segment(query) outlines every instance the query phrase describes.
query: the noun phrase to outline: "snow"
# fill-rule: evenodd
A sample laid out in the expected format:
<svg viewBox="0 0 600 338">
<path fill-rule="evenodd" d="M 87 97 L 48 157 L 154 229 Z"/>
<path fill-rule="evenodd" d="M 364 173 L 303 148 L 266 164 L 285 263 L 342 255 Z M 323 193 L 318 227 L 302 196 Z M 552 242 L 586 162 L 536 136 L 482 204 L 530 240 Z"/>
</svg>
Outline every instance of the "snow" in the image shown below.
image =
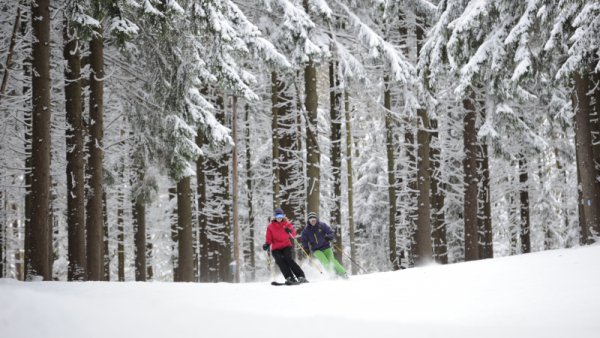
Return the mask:
<svg viewBox="0 0 600 338">
<path fill-rule="evenodd" d="M 270 286 L 268 281 L 238 284 L 161 283 L 155 282 L 85 282 L 81 283 L 53 282 L 21 282 L 0 278 L 0 337 L 22 338 L 49 337 L 63 338 L 170 337 L 261 337 L 376 337 L 579 337 L 600 337 L 600 322 L 596 319 L 600 310 L 600 295 L 597 291 L 600 278 L 600 245 L 441 266 L 436 265 L 399 271 L 353 276 L 348 280 L 327 280 L 308 267 L 311 283 L 294 286 Z"/>
</svg>

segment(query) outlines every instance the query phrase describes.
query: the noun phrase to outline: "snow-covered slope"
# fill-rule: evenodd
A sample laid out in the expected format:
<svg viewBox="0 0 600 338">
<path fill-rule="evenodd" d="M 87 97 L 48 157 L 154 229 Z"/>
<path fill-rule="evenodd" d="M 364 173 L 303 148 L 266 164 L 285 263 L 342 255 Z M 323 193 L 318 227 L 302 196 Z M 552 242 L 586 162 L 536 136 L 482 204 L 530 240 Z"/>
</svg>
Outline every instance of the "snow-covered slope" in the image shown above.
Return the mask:
<svg viewBox="0 0 600 338">
<path fill-rule="evenodd" d="M 6 279 L 0 280 L 0 337 L 5 338 L 104 338 L 127 337 L 162 338 L 238 337 L 251 338 L 340 337 L 345 338 L 414 337 L 600 337 L 600 245 L 442 266 L 431 266 L 394 272 L 354 276 L 347 280 L 326 280 L 313 276 L 312 283 L 295 286 L 272 287 L 268 282 L 239 284 L 155 283 L 117 283 L 87 282 L 83 283 L 41 282 L 24 283 Z"/>
</svg>

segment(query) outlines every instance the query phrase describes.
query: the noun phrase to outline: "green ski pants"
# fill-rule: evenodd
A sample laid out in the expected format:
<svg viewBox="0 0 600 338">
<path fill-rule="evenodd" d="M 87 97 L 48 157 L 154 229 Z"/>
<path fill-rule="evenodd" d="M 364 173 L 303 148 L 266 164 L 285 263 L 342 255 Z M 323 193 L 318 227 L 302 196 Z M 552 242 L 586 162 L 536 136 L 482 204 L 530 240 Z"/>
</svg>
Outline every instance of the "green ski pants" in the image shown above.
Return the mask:
<svg viewBox="0 0 600 338">
<path fill-rule="evenodd" d="M 331 248 L 328 248 L 324 250 L 317 250 L 313 252 L 314 255 L 320 262 L 330 273 L 334 271 L 340 276 L 345 276 L 347 275 L 346 271 L 343 266 L 339 263 L 335 257 Z"/>
</svg>

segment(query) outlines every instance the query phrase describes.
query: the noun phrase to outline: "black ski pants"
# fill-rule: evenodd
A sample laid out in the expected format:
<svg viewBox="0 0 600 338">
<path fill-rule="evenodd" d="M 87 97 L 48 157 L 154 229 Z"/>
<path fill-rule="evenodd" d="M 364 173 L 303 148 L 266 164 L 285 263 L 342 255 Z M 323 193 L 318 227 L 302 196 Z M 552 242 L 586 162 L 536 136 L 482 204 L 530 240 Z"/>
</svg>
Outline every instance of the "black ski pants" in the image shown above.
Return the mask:
<svg viewBox="0 0 600 338">
<path fill-rule="evenodd" d="M 294 260 L 292 257 L 293 250 L 292 247 L 287 247 L 282 249 L 272 251 L 272 255 L 276 263 L 279 267 L 282 273 L 287 280 L 294 277 L 306 277 L 303 271 L 300 267 Z"/>
</svg>

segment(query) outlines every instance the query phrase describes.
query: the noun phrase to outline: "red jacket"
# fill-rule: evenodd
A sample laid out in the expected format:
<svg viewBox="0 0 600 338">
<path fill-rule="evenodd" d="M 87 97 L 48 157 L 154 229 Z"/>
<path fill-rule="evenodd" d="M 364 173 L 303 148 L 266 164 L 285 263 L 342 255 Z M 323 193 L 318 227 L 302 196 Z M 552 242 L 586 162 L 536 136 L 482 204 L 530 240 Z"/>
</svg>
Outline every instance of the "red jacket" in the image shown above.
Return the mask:
<svg viewBox="0 0 600 338">
<path fill-rule="evenodd" d="M 296 238 L 296 232 L 292 224 L 285 218 L 280 222 L 274 220 L 268 225 L 266 233 L 266 243 L 271 245 L 271 250 L 279 250 L 287 247 L 291 247 L 292 243 L 289 236 Z M 291 235 L 285 232 L 285 228 L 289 228 L 292 232 Z"/>
</svg>

